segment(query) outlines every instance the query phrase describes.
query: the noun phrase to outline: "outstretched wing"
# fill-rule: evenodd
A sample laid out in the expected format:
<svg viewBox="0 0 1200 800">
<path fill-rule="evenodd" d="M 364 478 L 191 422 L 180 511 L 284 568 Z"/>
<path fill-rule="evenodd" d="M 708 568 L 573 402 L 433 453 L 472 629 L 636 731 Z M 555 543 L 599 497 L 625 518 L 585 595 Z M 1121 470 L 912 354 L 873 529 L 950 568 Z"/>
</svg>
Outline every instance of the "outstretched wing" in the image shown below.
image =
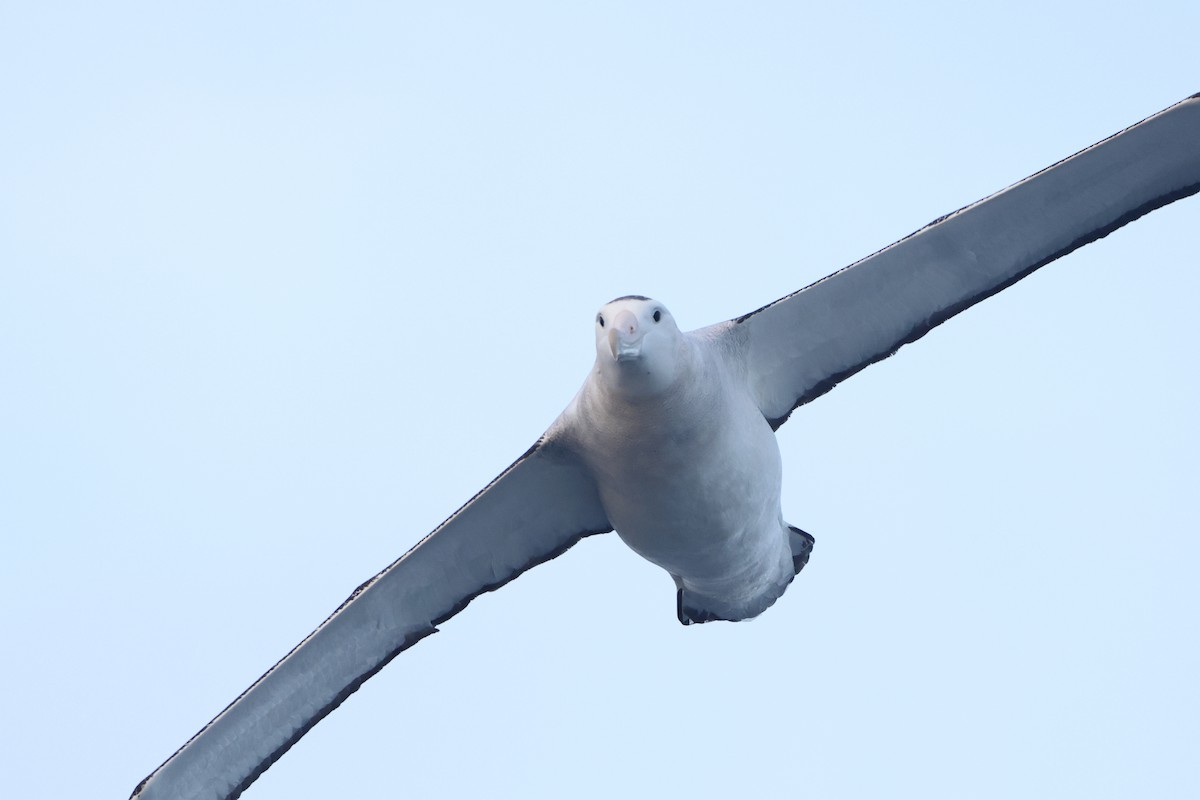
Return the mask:
<svg viewBox="0 0 1200 800">
<path fill-rule="evenodd" d="M 1009 286 L 1044 265 L 1160 207 L 1200 191 L 1200 95 L 1195 95 L 1006 189 L 941 218 L 896 243 L 801 290 L 746 315 L 699 332 L 717 341 L 744 370 L 759 407 L 774 429 L 779 427 L 795 408 L 827 392 L 839 382 L 915 340 L 954 315 Z"/>
<path fill-rule="evenodd" d="M 585 536 L 611 530 L 592 479 L 571 455 L 548 435 L 427 537 L 379 574 L 359 587 L 327 620 L 134 789 L 132 797 L 142 800 L 215 800 L 236 797 L 292 745 L 395 656 L 436 629 L 479 594 L 499 588 L 529 568 L 559 555 Z"/>
</svg>

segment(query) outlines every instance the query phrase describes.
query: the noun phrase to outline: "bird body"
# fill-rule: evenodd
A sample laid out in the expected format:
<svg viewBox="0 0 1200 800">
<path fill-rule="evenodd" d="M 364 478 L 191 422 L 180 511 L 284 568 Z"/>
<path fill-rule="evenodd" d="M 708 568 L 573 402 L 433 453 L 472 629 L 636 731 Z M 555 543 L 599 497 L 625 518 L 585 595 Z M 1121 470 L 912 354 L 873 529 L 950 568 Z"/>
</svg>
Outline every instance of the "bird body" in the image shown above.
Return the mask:
<svg viewBox="0 0 1200 800">
<path fill-rule="evenodd" d="M 623 318 L 634 326 L 639 345 L 636 355 L 618 356 L 599 321 L 596 363 L 581 391 L 550 431 L 579 455 L 595 482 L 610 524 L 628 546 L 672 575 L 681 594 L 678 611 L 681 622 L 746 619 L 762 612 L 780 596 L 795 574 L 790 530 L 780 512 L 782 466 L 775 435 L 754 402 L 743 379 L 715 341 L 699 333 L 682 334 L 664 306 L 646 297 L 619 298 L 601 309 L 598 320 Z"/>
</svg>

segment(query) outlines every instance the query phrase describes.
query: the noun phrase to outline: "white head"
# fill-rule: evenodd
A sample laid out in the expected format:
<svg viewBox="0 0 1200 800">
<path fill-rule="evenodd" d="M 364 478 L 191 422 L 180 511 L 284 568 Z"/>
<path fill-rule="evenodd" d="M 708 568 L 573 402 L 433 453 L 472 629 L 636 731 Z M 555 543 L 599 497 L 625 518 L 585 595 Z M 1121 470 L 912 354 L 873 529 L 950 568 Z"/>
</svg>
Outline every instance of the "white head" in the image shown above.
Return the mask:
<svg viewBox="0 0 1200 800">
<path fill-rule="evenodd" d="M 596 368 L 608 386 L 628 396 L 643 396 L 656 394 L 670 387 L 687 361 L 687 341 L 669 312 L 661 303 L 642 296 L 625 296 L 611 301 L 600 309 L 595 320 L 596 344 Z"/>
</svg>

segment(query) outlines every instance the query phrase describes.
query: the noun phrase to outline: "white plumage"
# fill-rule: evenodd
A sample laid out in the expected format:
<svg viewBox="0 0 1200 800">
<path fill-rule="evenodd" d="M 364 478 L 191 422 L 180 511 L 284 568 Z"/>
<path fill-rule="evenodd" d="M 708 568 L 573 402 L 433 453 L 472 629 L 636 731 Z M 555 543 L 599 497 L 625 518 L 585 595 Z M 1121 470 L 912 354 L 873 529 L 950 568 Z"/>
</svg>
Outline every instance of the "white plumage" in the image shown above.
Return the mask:
<svg viewBox="0 0 1200 800">
<path fill-rule="evenodd" d="M 398 653 L 432 631 L 476 596 L 563 552 L 582 537 L 616 528 L 631 547 L 672 574 L 680 591 L 680 621 L 752 617 L 774 602 L 807 556 L 807 538 L 786 526 L 779 507 L 780 467 L 772 433 L 791 411 L 973 304 L 1055 259 L 1156 208 L 1200 190 L 1200 100 L 1197 95 L 980 202 L 955 212 L 874 255 L 749 315 L 683 335 L 662 305 L 644 298 L 624 298 L 602 308 L 597 321 L 597 365 L 570 406 L 527 453 L 423 541 L 359 589 L 315 631 L 136 788 L 135 798 L 234 798 L 309 729 Z"/>
</svg>

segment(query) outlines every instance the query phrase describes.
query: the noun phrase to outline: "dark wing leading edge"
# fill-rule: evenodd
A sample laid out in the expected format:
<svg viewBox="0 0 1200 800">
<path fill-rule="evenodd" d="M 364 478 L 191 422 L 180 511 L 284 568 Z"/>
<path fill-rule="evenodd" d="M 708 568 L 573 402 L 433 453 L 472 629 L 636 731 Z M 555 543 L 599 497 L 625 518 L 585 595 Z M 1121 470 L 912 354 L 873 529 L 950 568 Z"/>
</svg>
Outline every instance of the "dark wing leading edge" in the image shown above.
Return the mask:
<svg viewBox="0 0 1200 800">
<path fill-rule="evenodd" d="M 1010 187 L 944 217 L 879 252 L 752 313 L 705 330 L 744 370 L 759 407 L 774 429 L 779 427 L 795 408 L 827 392 L 840 381 L 885 358 L 959 312 L 1009 286 L 1044 265 L 1160 207 L 1200 191 L 1200 95 L 1195 95 Z"/>
<path fill-rule="evenodd" d="M 214 800 L 237 797 L 297 740 L 399 653 L 432 632 L 481 593 L 498 588 L 531 567 L 559 555 L 584 536 L 611 530 L 592 479 L 550 436 L 542 440 L 438 528 L 390 566 L 364 584 L 321 625 L 140 784 L 131 796 L 140 800 Z"/>
</svg>

